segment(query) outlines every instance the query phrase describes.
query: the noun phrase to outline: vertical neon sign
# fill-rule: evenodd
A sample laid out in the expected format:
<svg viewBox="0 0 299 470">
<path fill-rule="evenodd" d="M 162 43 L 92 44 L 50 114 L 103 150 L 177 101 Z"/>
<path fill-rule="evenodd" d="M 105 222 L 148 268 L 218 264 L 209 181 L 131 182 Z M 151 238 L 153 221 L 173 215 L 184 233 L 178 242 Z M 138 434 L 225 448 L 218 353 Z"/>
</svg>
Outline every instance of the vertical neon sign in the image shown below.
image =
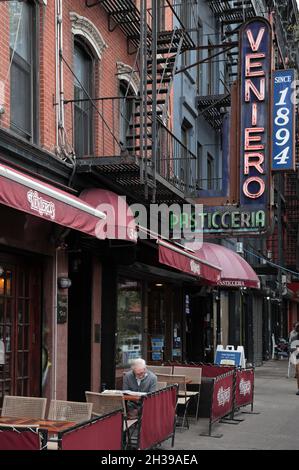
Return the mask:
<svg viewBox="0 0 299 470">
<path fill-rule="evenodd" d="M 259 18 L 245 23 L 240 32 L 241 45 L 240 60 L 240 175 L 240 206 L 249 206 L 257 210 L 268 211 L 269 187 L 269 162 L 270 146 L 269 142 L 270 122 L 271 65 L 272 43 L 271 26 L 266 20 Z"/>
</svg>

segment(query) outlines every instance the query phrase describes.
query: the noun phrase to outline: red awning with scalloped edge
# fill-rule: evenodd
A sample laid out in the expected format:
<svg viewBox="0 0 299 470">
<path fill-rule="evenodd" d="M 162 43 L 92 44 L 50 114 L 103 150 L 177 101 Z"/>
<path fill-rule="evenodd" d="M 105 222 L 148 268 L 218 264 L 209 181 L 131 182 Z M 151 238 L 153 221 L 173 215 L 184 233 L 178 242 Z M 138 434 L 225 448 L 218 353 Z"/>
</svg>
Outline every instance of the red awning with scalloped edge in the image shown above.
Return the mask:
<svg viewBox="0 0 299 470">
<path fill-rule="evenodd" d="M 260 282 L 258 276 L 248 262 L 235 252 L 221 245 L 204 242 L 202 248 L 196 252 L 196 256 L 215 264 L 221 267 L 221 278 L 216 285 L 226 287 L 243 287 L 259 289 L 260 287 Z"/>
</svg>

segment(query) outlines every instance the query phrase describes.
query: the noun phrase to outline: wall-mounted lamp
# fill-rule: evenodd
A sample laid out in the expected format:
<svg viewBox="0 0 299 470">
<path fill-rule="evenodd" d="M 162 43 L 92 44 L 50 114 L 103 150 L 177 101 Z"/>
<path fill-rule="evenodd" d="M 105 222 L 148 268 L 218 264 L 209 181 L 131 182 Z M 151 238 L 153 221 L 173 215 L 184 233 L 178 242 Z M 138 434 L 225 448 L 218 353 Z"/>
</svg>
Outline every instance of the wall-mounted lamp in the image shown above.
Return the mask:
<svg viewBox="0 0 299 470">
<path fill-rule="evenodd" d="M 72 281 L 67 277 L 59 277 L 57 280 L 58 287 L 61 289 L 69 289 L 71 286 L 72 285 Z"/>
</svg>

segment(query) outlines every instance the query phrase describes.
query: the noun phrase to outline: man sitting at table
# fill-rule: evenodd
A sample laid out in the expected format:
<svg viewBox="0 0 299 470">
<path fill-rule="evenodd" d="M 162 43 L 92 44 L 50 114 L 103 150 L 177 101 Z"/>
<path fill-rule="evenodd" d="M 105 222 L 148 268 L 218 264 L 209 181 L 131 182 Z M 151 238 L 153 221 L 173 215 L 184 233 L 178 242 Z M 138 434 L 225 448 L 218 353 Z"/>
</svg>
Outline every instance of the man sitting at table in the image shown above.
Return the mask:
<svg viewBox="0 0 299 470">
<path fill-rule="evenodd" d="M 139 358 L 133 361 L 131 367 L 131 371 L 127 372 L 124 377 L 123 384 L 123 390 L 129 390 L 137 392 L 144 392 L 148 393 L 156 391 L 157 380 L 157 376 L 146 368 L 146 363 L 143 359 Z"/>
</svg>

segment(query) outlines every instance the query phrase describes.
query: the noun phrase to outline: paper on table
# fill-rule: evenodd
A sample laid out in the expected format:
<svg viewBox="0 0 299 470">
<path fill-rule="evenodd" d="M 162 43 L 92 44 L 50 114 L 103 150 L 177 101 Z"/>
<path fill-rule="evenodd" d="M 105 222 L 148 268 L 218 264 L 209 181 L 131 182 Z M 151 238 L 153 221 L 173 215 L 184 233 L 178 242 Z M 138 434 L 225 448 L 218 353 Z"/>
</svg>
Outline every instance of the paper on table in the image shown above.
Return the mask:
<svg viewBox="0 0 299 470">
<path fill-rule="evenodd" d="M 104 394 L 109 394 L 122 395 L 123 393 L 123 391 L 121 390 L 114 390 L 106 389 L 101 393 Z"/>
<path fill-rule="evenodd" d="M 140 392 L 128 390 L 123 390 L 123 394 L 131 395 L 140 396 L 147 395 L 147 393 L 145 392 Z"/>
<path fill-rule="evenodd" d="M 140 392 L 128 390 L 116 390 L 106 389 L 101 393 L 103 394 L 107 394 L 124 395 L 122 394 L 137 396 L 142 396 L 148 394 L 145 392 Z"/>
</svg>

